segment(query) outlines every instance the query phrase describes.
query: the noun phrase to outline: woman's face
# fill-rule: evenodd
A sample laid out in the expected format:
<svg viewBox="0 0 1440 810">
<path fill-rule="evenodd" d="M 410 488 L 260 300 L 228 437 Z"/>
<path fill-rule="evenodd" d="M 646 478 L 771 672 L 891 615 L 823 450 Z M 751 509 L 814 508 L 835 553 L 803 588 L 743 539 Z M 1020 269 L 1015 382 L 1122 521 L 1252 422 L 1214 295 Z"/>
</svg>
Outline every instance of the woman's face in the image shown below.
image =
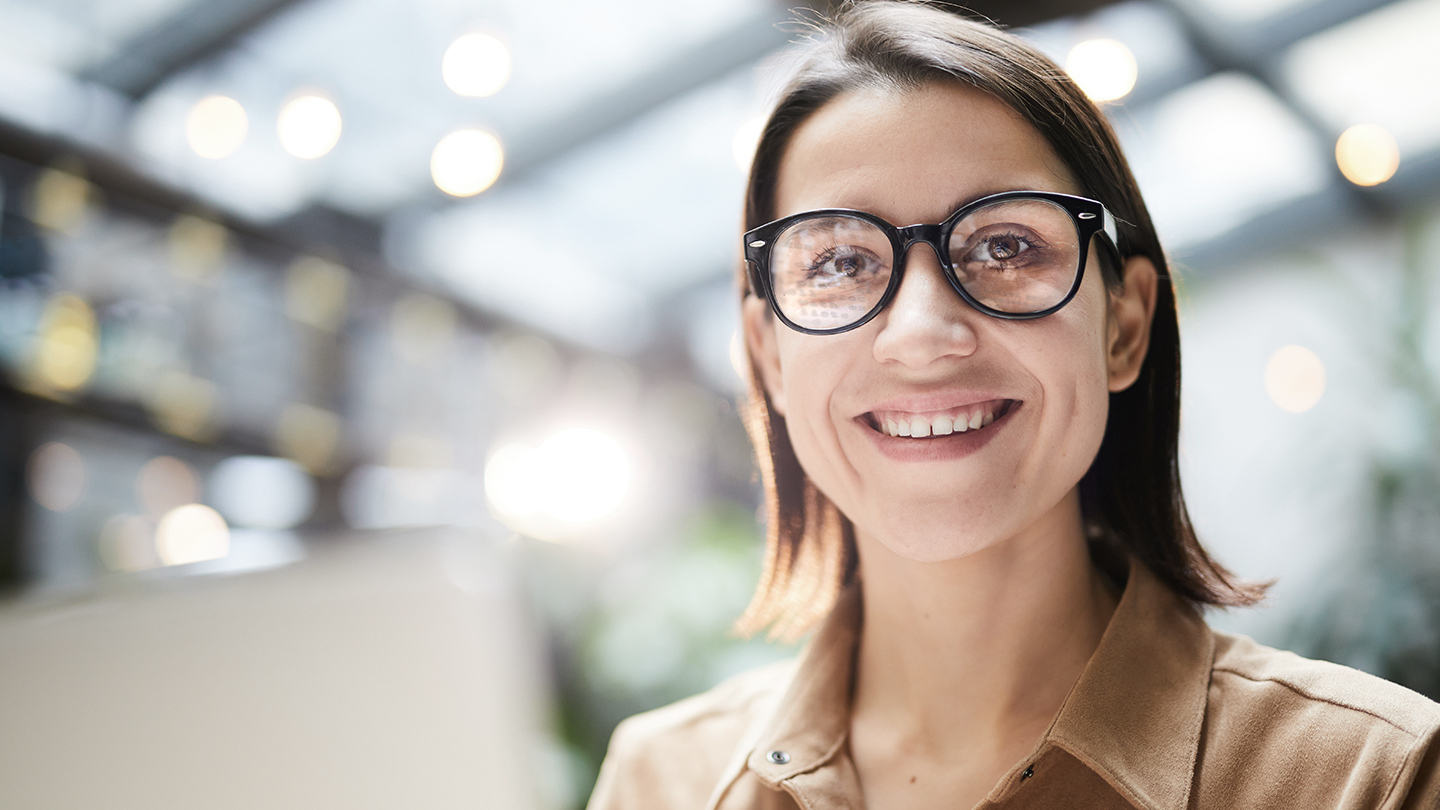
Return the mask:
<svg viewBox="0 0 1440 810">
<path fill-rule="evenodd" d="M 800 462 L 813 481 L 852 520 L 863 543 L 875 539 L 900 556 L 921 561 L 956 559 L 1005 540 L 1062 515 L 1078 520 L 1076 488 L 1100 446 L 1107 418 L 1108 393 L 1133 383 L 1143 359 L 1154 292 L 1154 270 L 1144 258 L 1127 261 L 1124 293 L 1107 292 L 1093 246 L 1080 291 L 1061 311 L 1032 321 L 1005 321 L 970 308 L 948 284 L 932 251 L 921 243 L 908 252 L 904 280 L 890 305 L 866 325 L 843 334 L 814 336 L 795 332 L 771 317 L 764 302 L 753 296 L 745 300 L 745 329 L 772 403 L 783 416 Z M 817 111 L 795 132 L 781 163 L 776 194 L 777 217 L 819 208 L 848 208 L 871 212 L 898 226 L 940 222 L 965 202 L 1009 189 L 1080 193 L 1065 167 L 1040 134 L 1014 111 L 990 95 L 958 83 L 937 83 L 906 91 L 860 90 L 843 95 Z"/>
</svg>

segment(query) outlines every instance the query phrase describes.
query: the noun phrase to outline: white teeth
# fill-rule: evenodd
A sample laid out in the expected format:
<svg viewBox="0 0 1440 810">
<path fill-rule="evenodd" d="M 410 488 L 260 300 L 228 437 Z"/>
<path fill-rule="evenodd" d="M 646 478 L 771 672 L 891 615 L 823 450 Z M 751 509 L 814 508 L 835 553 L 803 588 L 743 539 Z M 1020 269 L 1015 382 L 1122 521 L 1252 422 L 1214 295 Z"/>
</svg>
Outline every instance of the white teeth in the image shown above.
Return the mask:
<svg viewBox="0 0 1440 810">
<path fill-rule="evenodd" d="M 931 418 L 916 416 L 895 419 L 887 418 L 876 427 L 890 437 L 903 437 L 923 439 L 933 436 L 943 436 L 975 430 L 993 423 L 997 417 L 996 409 L 990 404 L 976 406 L 972 413 L 961 413 L 953 417 L 947 414 L 939 414 Z"/>
</svg>

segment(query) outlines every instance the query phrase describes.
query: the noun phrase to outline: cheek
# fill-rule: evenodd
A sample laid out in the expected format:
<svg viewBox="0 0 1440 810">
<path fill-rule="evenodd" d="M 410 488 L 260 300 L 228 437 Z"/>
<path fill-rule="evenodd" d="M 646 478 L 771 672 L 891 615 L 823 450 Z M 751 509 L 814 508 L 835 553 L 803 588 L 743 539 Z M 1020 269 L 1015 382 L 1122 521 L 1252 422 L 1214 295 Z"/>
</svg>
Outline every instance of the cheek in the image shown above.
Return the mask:
<svg viewBox="0 0 1440 810">
<path fill-rule="evenodd" d="M 1054 315 L 1044 331 L 1034 333 L 1030 351 L 1038 361 L 1038 375 L 1044 390 L 1042 444 L 1059 450 L 1063 457 L 1050 459 L 1070 471 L 1079 466 L 1081 475 L 1093 458 L 1103 437 L 1108 415 L 1109 383 L 1106 350 L 1105 290 L 1097 277 L 1094 284 L 1087 283 L 1069 306 Z"/>
<path fill-rule="evenodd" d="M 1082 372 L 1076 380 L 1075 416 L 1072 428 L 1076 436 L 1077 451 L 1086 468 L 1094 458 L 1104 434 L 1108 417 L 1109 396 L 1107 371 L 1103 356 L 1097 352 L 1094 357 L 1088 357 Z"/>
<path fill-rule="evenodd" d="M 849 467 L 841 447 L 836 420 L 844 418 L 831 410 L 838 392 L 848 376 L 850 343 L 841 336 L 808 336 L 793 332 L 779 338 L 781 373 L 784 382 L 786 403 L 786 430 L 802 467 L 822 490 L 830 491 L 841 484 Z"/>
<path fill-rule="evenodd" d="M 776 331 L 776 344 L 781 376 L 785 389 L 788 408 L 793 413 L 812 419 L 826 412 L 833 397 L 849 371 L 850 357 L 855 350 L 854 341 L 844 339 L 850 335 L 811 336 L 799 333 L 779 325 Z"/>
<path fill-rule="evenodd" d="M 1084 321 L 1073 340 L 1078 351 L 1072 356 L 1069 384 L 1072 398 L 1067 429 L 1071 437 L 1066 450 L 1075 453 L 1074 465 L 1080 467 L 1080 475 L 1088 468 L 1098 449 L 1104 434 L 1108 417 L 1109 395 L 1109 379 L 1106 358 L 1106 329 L 1102 305 L 1097 305 L 1098 313 Z M 1103 303 L 1103 286 L 1098 296 Z"/>
</svg>

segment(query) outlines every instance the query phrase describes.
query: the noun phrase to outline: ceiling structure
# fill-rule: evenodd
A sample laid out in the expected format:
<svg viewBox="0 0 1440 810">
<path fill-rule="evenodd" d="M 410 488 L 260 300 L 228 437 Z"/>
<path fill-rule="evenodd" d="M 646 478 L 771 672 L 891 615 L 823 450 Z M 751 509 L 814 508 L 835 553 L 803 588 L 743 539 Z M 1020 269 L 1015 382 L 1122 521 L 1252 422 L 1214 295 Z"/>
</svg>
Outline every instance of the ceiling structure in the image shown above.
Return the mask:
<svg viewBox="0 0 1440 810">
<path fill-rule="evenodd" d="M 142 98 L 171 76 L 232 45 L 243 36 L 263 24 L 280 11 L 295 4 L 298 0 L 199 0 L 181 6 L 155 24 L 140 30 L 120 44 L 108 58 L 94 62 L 78 74 L 79 79 L 106 86 L 132 99 Z"/>
<path fill-rule="evenodd" d="M 699 3 L 623 0 L 600 4 L 543 0 L 140 0 L 134 2 L 3 0 L 0 14 L 0 119 L 128 163 L 142 173 L 258 225 L 304 229 L 317 223 L 382 253 L 395 272 L 473 305 L 594 349 L 632 355 L 682 329 L 693 346 L 724 345 L 732 324 L 728 294 L 747 136 L 784 67 L 777 55 L 796 34 L 792 9 L 770 0 Z M 1328 221 L 1427 199 L 1439 176 L 1440 114 L 1432 89 L 1440 75 L 1424 44 L 1440 29 L 1440 0 L 1136 0 L 972 3 L 972 12 L 1019 29 L 1060 62 L 1081 41 L 1105 37 L 1126 44 L 1137 62 L 1138 80 L 1130 94 L 1108 106 L 1168 245 L 1197 266 L 1217 265 L 1255 238 L 1293 238 Z M 504 168 L 496 185 L 469 199 L 453 199 L 435 188 L 427 168 L 437 141 L 453 130 L 474 127 L 496 134 L 504 149 Z M 441 55 L 456 36 L 479 29 L 507 43 L 514 63 L 508 85 L 488 98 L 461 98 L 441 82 Z M 1377 123 L 1395 135 L 1402 170 L 1385 185 L 1364 190 L 1343 180 L 1333 159 L 1334 140 L 1351 123 Z M 344 122 L 334 150 L 311 161 L 284 152 L 272 124 L 285 101 L 305 91 L 332 99 Z M 219 160 L 199 157 L 185 142 L 185 118 L 198 100 L 214 93 L 236 98 L 248 114 L 249 135 L 234 154 Z M 727 360 L 714 355 L 698 364 L 722 370 Z"/>
</svg>

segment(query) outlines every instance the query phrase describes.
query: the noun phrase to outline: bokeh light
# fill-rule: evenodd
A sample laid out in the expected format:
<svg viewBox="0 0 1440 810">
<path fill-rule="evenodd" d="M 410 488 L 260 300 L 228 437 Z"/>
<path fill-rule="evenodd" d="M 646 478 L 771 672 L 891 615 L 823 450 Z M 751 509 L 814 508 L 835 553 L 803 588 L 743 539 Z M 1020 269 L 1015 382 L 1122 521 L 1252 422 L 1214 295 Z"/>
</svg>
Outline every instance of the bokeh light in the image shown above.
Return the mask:
<svg viewBox="0 0 1440 810">
<path fill-rule="evenodd" d="M 518 444 L 509 444 L 501 447 L 492 454 L 486 464 L 484 480 L 487 498 L 502 520 L 528 518 L 540 511 L 543 500 L 541 489 L 543 482 L 543 472 L 540 468 L 540 459 L 534 448 Z"/>
<path fill-rule="evenodd" d="M 96 367 L 98 350 L 97 324 L 93 310 L 82 298 L 69 294 L 61 294 L 54 297 L 47 305 L 36 344 L 35 369 L 42 386 L 69 392 L 78 389 L 88 382 Z"/>
<path fill-rule="evenodd" d="M 511 75 L 511 58 L 507 46 L 496 37 L 485 33 L 471 33 L 459 37 L 447 48 L 442 61 L 442 74 L 446 85 L 457 94 L 470 97 L 488 97 L 503 88 Z"/>
<path fill-rule="evenodd" d="M 200 501 L 201 489 L 198 475 L 190 465 L 174 457 L 161 455 L 151 459 L 143 465 L 137 476 L 135 486 L 137 499 L 150 515 L 158 517 L 167 513 L 176 507 Z"/>
<path fill-rule="evenodd" d="M 348 270 L 340 264 L 311 256 L 302 256 L 292 263 L 287 274 L 286 295 L 286 312 L 295 320 L 328 332 L 335 332 L 344 320 L 350 282 Z"/>
<path fill-rule="evenodd" d="M 28 213 L 33 222 L 58 232 L 67 233 L 75 232 L 84 222 L 91 200 L 98 192 L 82 175 L 81 167 L 56 167 L 44 169 L 38 176 L 32 189 Z"/>
<path fill-rule="evenodd" d="M 304 403 L 291 403 L 284 408 L 277 423 L 274 441 L 276 451 L 287 458 L 292 459 L 313 474 L 322 475 L 329 473 L 334 465 L 343 423 L 338 415 L 331 411 Z"/>
<path fill-rule="evenodd" d="M 232 525 L 262 529 L 290 529 L 302 523 L 313 511 L 316 495 L 314 482 L 303 467 L 291 460 L 264 456 L 233 456 L 222 461 L 211 471 L 208 484 L 209 500 Z"/>
<path fill-rule="evenodd" d="M 220 95 L 212 95 L 201 99 L 192 107 L 186 119 L 185 130 L 187 142 L 196 154 L 206 159 L 220 159 L 234 154 L 243 144 L 248 133 L 248 117 L 242 105 L 233 98 Z"/>
<path fill-rule="evenodd" d="M 589 428 L 573 428 L 560 431 L 534 447 L 518 443 L 506 443 L 493 452 L 485 469 L 485 485 L 487 497 L 497 517 L 516 528 L 547 539 L 547 525 L 556 528 L 562 533 L 610 515 L 620 507 L 629 488 L 632 472 L 630 460 L 617 442 L 604 433 Z"/>
<path fill-rule="evenodd" d="M 407 293 L 399 298 L 393 307 L 390 321 L 392 338 L 397 355 L 413 363 L 424 364 L 437 360 L 453 341 L 457 330 L 458 314 L 454 305 L 446 300 L 422 293 Z"/>
<path fill-rule="evenodd" d="M 738 128 L 732 140 L 732 153 L 735 163 L 740 169 L 748 171 L 750 167 L 766 121 L 765 116 L 757 116 L 746 121 Z"/>
<path fill-rule="evenodd" d="M 1368 124 L 1360 124 L 1348 128 L 1337 140 L 1335 152 L 1338 167 L 1347 180 L 1359 186 L 1373 186 L 1388 181 L 1397 171 L 1400 160 L 1398 145 L 1389 132 L 1379 126 Z"/>
<path fill-rule="evenodd" d="M 168 566 L 185 564 L 223 558 L 228 554 L 230 541 L 229 529 L 223 517 L 216 510 L 202 504 L 193 503 L 177 507 L 166 513 L 160 521 L 155 533 L 155 546 L 161 562 Z"/>
<path fill-rule="evenodd" d="M 147 404 L 156 425 L 166 432 L 192 440 L 208 439 L 218 427 L 216 409 L 218 394 L 214 382 L 171 369 L 163 374 L 150 392 Z"/>
<path fill-rule="evenodd" d="M 502 172 L 504 161 L 503 147 L 496 136 L 483 130 L 465 129 L 448 134 L 439 142 L 431 155 L 431 174 L 436 186 L 451 196 L 464 197 L 476 195 L 493 185 Z"/>
<path fill-rule="evenodd" d="M 591 521 L 608 515 L 619 507 L 628 488 L 631 474 L 630 463 L 623 450 L 615 440 L 596 430 L 577 428 L 560 432 L 543 442 L 537 451 L 547 474 L 546 498 L 542 504 L 544 511 L 562 520 L 576 522 Z"/>
<path fill-rule="evenodd" d="M 32 453 L 27 470 L 27 480 L 32 498 L 43 507 L 52 511 L 61 512 L 69 510 L 79 503 L 84 494 L 87 477 L 87 466 L 83 457 L 76 449 L 64 443 L 52 441 L 42 445 Z"/>
<path fill-rule="evenodd" d="M 1316 405 L 1324 393 L 1326 382 L 1326 371 L 1323 363 L 1313 351 L 1298 345 L 1287 345 L 1274 352 L 1266 364 L 1264 376 L 1265 389 L 1273 402 L 1283 410 L 1293 413 L 1303 413 Z"/>
<path fill-rule="evenodd" d="M 1065 61 L 1065 69 L 1091 100 L 1099 102 L 1118 100 L 1129 94 L 1136 84 L 1138 73 L 1137 64 L 1133 53 L 1123 43 L 1110 39 L 1095 39 L 1082 42 L 1073 47 Z"/>
<path fill-rule="evenodd" d="M 198 283 L 211 283 L 217 278 L 223 265 L 230 239 L 228 229 L 219 223 L 205 218 L 186 214 L 176 217 L 168 232 L 169 266 L 172 274 L 179 278 Z"/>
<path fill-rule="evenodd" d="M 304 159 L 316 159 L 330 152 L 338 142 L 342 129 L 342 118 L 336 105 L 327 98 L 312 94 L 303 94 L 293 98 L 284 105 L 278 117 L 277 132 L 283 148 L 293 156 Z"/>
</svg>

